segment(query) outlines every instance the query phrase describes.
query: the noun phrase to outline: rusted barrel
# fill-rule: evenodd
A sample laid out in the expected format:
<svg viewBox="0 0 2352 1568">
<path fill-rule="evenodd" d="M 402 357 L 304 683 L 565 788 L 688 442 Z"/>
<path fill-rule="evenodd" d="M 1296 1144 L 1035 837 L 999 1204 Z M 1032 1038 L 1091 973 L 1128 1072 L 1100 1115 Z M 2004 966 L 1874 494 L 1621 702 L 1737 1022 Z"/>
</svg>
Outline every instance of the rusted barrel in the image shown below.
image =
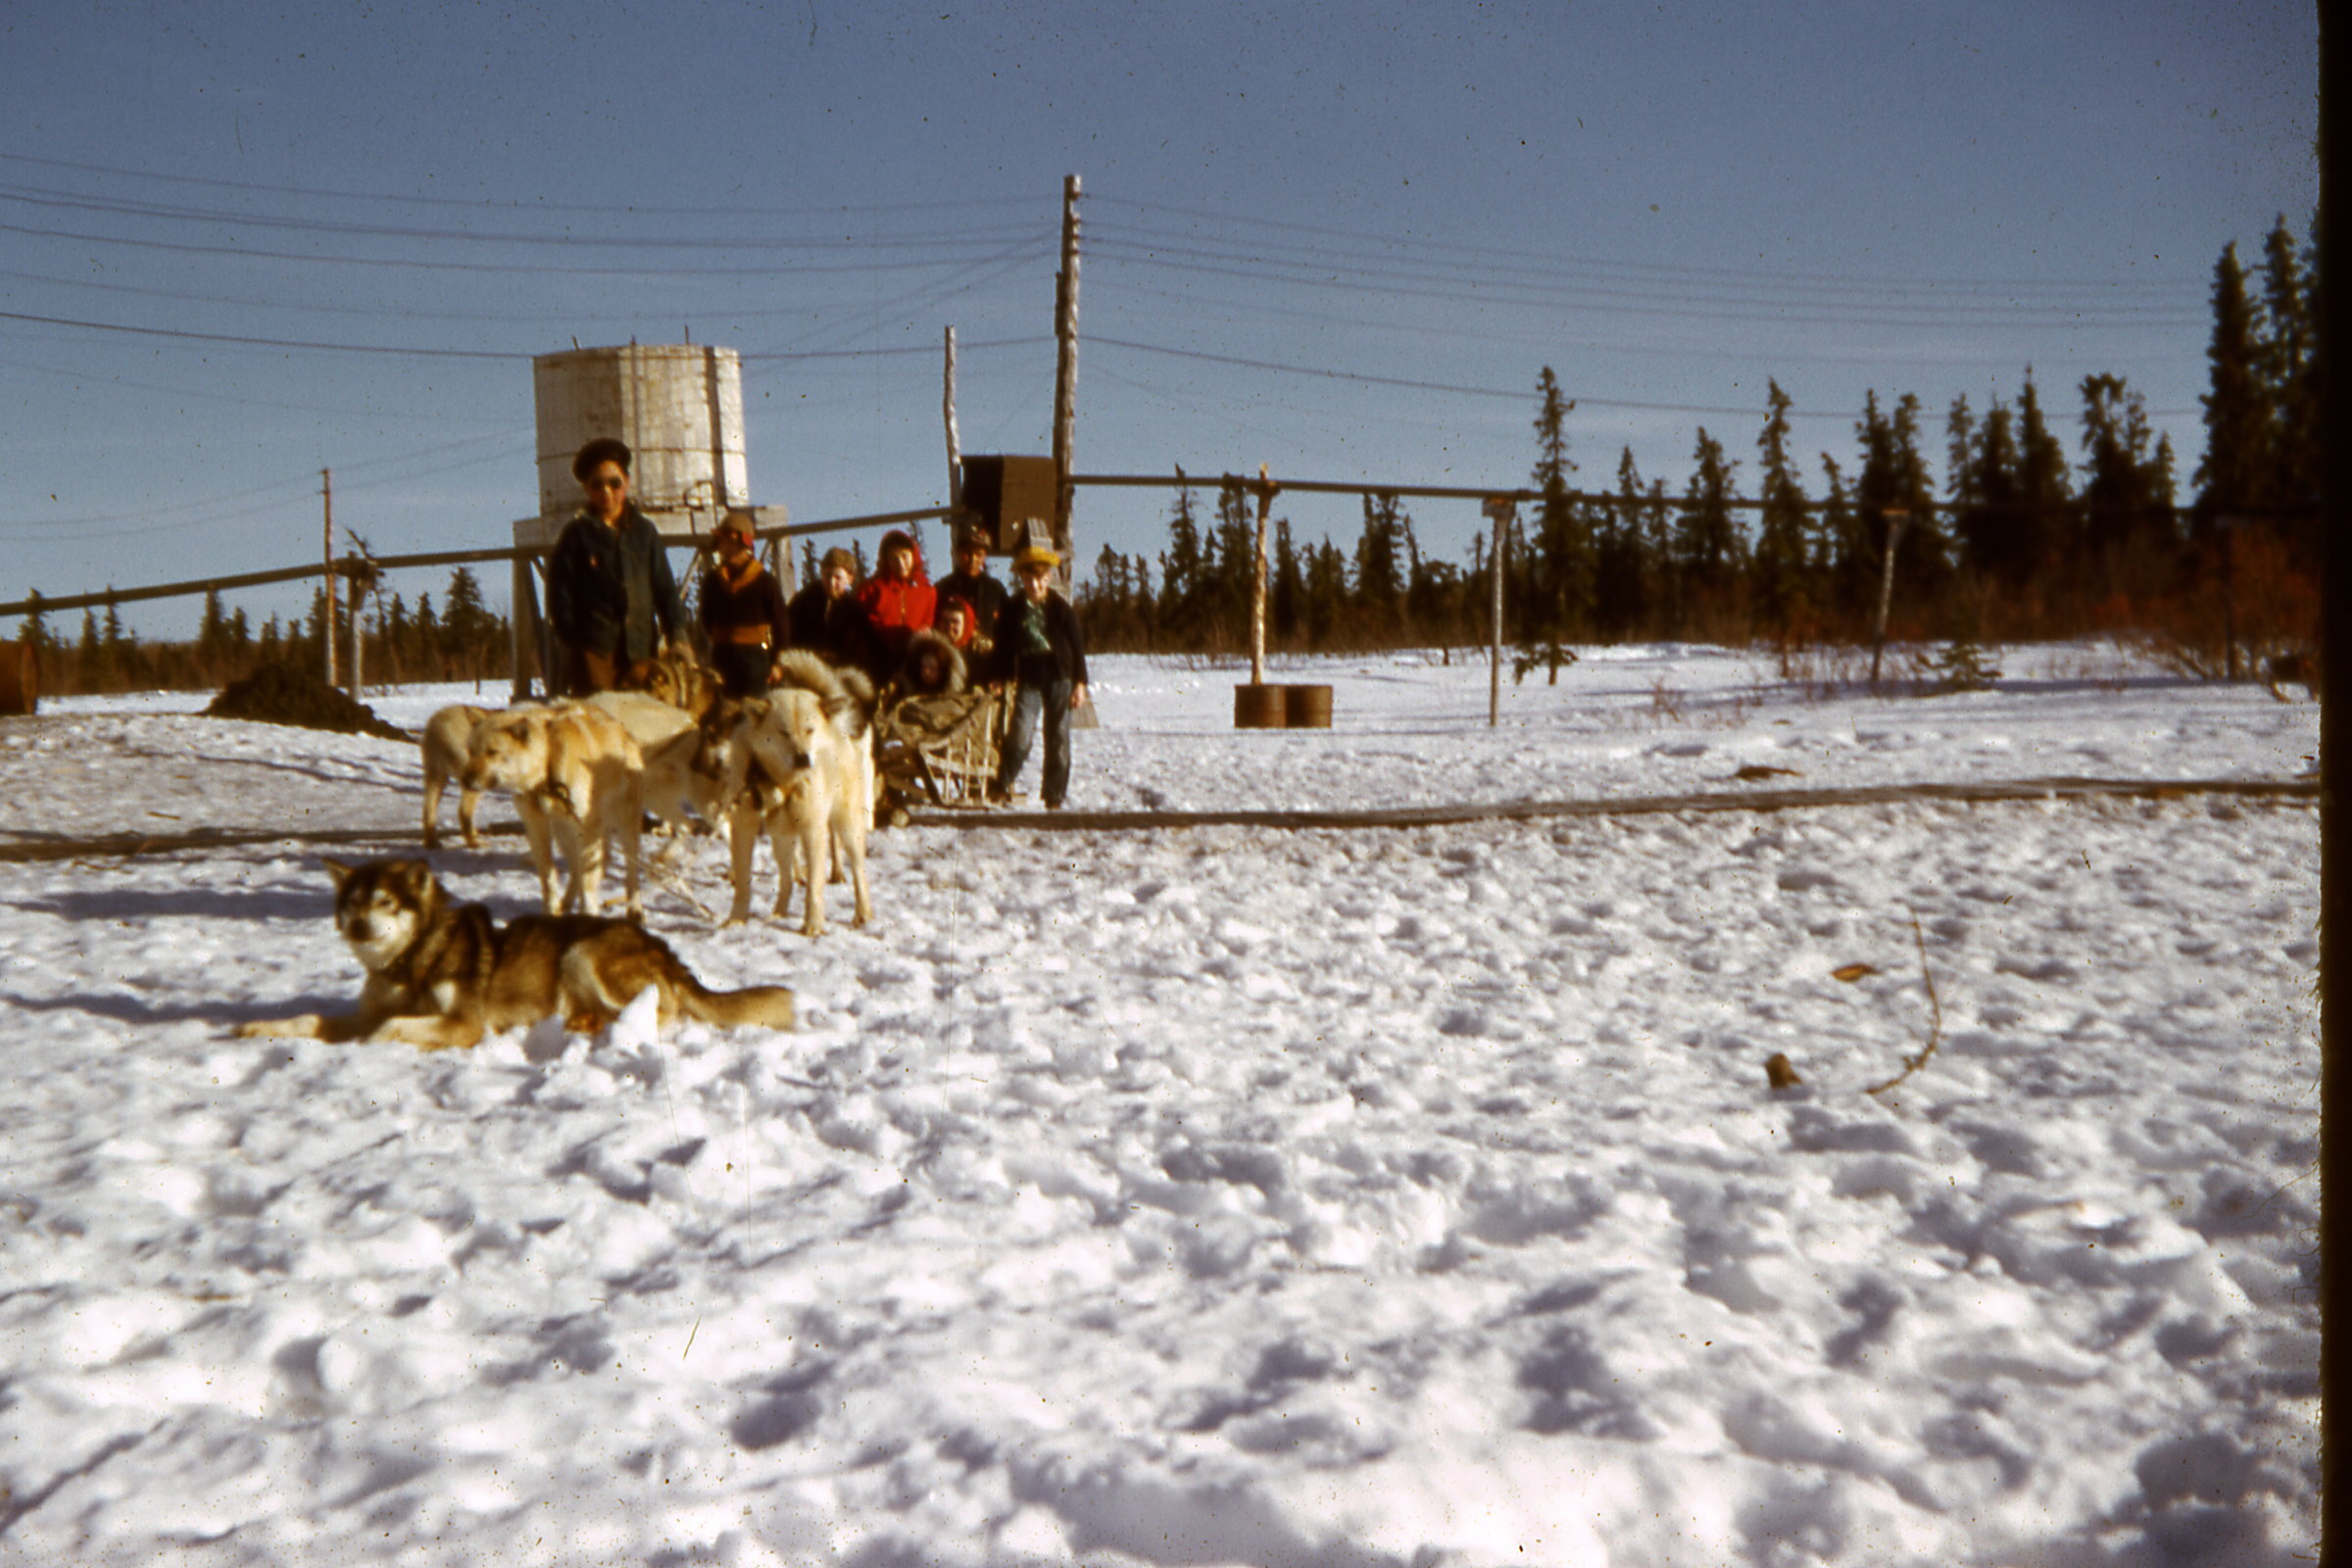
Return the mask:
<svg viewBox="0 0 2352 1568">
<path fill-rule="evenodd" d="M 1285 688 L 1274 684 L 1243 684 L 1235 687 L 1234 721 L 1236 729 L 1279 729 L 1285 727 L 1287 707 Z"/>
<path fill-rule="evenodd" d="M 1295 684 L 1284 687 L 1286 722 L 1288 728 L 1330 728 L 1332 724 L 1332 686 L 1324 684 Z"/>
<path fill-rule="evenodd" d="M 21 642 L 0 642 L 0 715 L 28 715 L 35 711 L 37 700 L 37 666 L 32 648 Z"/>
</svg>

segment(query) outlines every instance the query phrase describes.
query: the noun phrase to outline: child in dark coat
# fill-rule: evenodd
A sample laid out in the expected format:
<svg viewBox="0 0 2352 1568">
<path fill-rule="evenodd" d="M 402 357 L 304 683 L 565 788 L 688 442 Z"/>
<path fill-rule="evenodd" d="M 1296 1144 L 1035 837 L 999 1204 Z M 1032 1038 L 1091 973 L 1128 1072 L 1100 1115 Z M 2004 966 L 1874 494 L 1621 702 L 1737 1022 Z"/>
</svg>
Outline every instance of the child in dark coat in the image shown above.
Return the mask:
<svg viewBox="0 0 2352 1568">
<path fill-rule="evenodd" d="M 713 531 L 713 564 L 704 578 L 700 600 L 701 621 L 710 640 L 711 663 L 727 695 L 741 699 L 762 697 L 775 676 L 774 661 L 789 641 L 789 624 L 784 599 L 774 576 L 763 568 L 754 553 L 754 531 L 749 520 L 730 515 Z"/>
<path fill-rule="evenodd" d="M 1051 585 L 1060 560 L 1054 551 L 1034 545 L 1017 555 L 1014 565 L 1017 591 L 1005 599 L 995 627 L 988 667 L 991 679 L 1015 681 L 1013 714 L 991 797 L 1007 799 L 1024 766 L 1042 716 L 1045 738 L 1041 799 L 1048 809 L 1060 809 L 1065 798 L 1070 767 L 1071 714 L 1087 701 L 1087 675 L 1082 635 L 1074 607 Z"/>
</svg>

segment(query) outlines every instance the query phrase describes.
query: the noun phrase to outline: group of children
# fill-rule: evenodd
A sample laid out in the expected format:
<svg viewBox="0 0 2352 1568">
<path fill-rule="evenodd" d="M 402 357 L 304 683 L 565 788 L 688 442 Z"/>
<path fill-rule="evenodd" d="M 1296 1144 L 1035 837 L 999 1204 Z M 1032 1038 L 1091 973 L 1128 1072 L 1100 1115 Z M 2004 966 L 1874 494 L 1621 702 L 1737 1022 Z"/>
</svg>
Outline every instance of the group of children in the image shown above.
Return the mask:
<svg viewBox="0 0 2352 1568">
<path fill-rule="evenodd" d="M 988 573 L 988 534 L 969 528 L 956 541 L 956 572 L 933 583 L 923 569 L 922 550 L 910 535 L 895 530 L 883 536 L 878 567 L 861 587 L 857 581 L 857 559 L 844 549 L 827 550 L 813 582 L 786 602 L 754 556 L 750 524 L 730 522 L 716 536 L 717 558 L 703 588 L 702 614 L 721 682 L 735 696 L 758 696 L 775 673 L 747 659 L 718 663 L 720 649 L 742 646 L 812 648 L 835 663 L 858 666 L 873 677 L 885 707 L 902 699 L 960 692 L 968 685 L 1006 684 L 1012 690 L 1012 721 L 990 799 L 1008 800 L 1042 726 L 1046 759 L 1038 792 L 1048 811 L 1059 810 L 1070 790 L 1070 715 L 1086 705 L 1086 643 L 1070 602 L 1053 587 L 1062 558 L 1035 544 L 1013 557 L 1014 593 Z M 764 581 L 764 597 L 749 591 Z"/>
<path fill-rule="evenodd" d="M 1001 683 L 1012 691 L 1012 719 L 991 799 L 1007 800 L 1042 724 L 1045 747 L 1041 798 L 1048 809 L 1059 809 L 1067 796 L 1070 716 L 1088 701 L 1083 640 L 1075 611 L 1052 583 L 1062 563 L 1054 551 L 1032 544 L 1013 558 L 1014 592 L 987 572 L 987 532 L 969 527 L 955 541 L 956 571 L 932 584 L 913 536 L 895 529 L 881 540 L 877 571 L 860 586 L 855 556 L 840 547 L 825 552 L 816 580 L 787 601 L 773 575 L 759 563 L 751 520 L 731 514 L 713 531 L 713 559 L 702 584 L 700 614 L 714 670 L 732 697 L 759 697 L 783 674 L 779 657 L 785 648 L 811 649 L 832 663 L 864 669 L 887 700 Z M 558 540 L 548 569 L 549 616 L 565 656 L 558 680 L 570 696 L 633 684 L 664 639 L 679 637 L 685 612 L 658 531 L 629 499 L 630 450 L 615 438 L 584 445 L 572 464 L 586 502 Z"/>
</svg>

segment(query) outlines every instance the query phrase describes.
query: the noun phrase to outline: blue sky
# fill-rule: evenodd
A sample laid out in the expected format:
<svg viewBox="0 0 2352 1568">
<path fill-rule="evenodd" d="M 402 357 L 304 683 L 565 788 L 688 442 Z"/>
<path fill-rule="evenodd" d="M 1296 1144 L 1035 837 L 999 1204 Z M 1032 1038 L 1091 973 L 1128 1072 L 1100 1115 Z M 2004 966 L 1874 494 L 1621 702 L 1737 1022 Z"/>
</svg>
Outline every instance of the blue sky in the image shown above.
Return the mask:
<svg viewBox="0 0 2352 1568">
<path fill-rule="evenodd" d="M 859 4 L 796 0 L 777 5 L 20 5 L 0 9 L 0 600 L 294 564 L 317 552 L 319 468 L 335 469 L 336 517 L 382 554 L 498 545 L 534 503 L 529 357 L 579 343 L 714 341 L 744 353 L 752 490 L 806 521 L 945 501 L 938 343 L 956 326 L 965 451 L 1049 450 L 1054 252 L 1062 176 L 1085 180 L 1079 470 L 1242 472 L 1407 484 L 1515 485 L 1532 466 L 1536 376 L 1549 365 L 1578 403 L 1569 433 L 1582 483 L 1610 485 L 1621 450 L 1679 491 L 1702 425 L 1751 473 L 1769 377 L 1795 400 L 1798 450 L 1850 462 L 1864 394 L 1920 396 L 1936 454 L 1951 399 L 2015 398 L 2030 366 L 2048 408 L 2072 415 L 2085 373 L 2123 373 L 2193 469 L 2212 264 L 2232 239 L 2250 259 L 2278 216 L 2306 235 L 2316 200 L 2317 13 L 2306 4 L 1657 6 L 1635 4 Z M 1158 549 L 1164 494 L 1082 491 L 1079 553 Z M 1459 557 L 1479 519 L 1466 503 L 1415 506 L 1424 547 Z M 1302 535 L 1353 536 L 1353 504 L 1295 495 L 1277 507 Z M 193 604 L 132 608 L 142 632 L 184 633 Z M 308 602 L 291 588 L 239 599 L 256 618 Z"/>
</svg>

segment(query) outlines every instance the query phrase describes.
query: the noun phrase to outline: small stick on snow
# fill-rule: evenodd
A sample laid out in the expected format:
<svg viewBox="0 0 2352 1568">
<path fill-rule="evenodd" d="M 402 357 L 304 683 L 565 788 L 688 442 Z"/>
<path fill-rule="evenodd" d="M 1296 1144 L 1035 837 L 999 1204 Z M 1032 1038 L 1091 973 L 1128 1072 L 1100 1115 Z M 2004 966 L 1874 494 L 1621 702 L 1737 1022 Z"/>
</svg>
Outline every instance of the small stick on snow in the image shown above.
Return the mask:
<svg viewBox="0 0 2352 1568">
<path fill-rule="evenodd" d="M 1876 1096 L 1894 1088 L 1923 1066 L 1935 1053 L 1939 1042 L 1941 1023 L 1939 1003 L 1927 962 L 1923 935 L 1915 912 L 1910 918 L 1922 968 L 1923 980 L 1931 1006 L 1931 1028 L 1926 1042 L 1921 1051 L 1914 1055 L 1905 1058 L 1902 1071 L 1888 1081 L 1866 1090 L 1867 1094 Z"/>
</svg>

